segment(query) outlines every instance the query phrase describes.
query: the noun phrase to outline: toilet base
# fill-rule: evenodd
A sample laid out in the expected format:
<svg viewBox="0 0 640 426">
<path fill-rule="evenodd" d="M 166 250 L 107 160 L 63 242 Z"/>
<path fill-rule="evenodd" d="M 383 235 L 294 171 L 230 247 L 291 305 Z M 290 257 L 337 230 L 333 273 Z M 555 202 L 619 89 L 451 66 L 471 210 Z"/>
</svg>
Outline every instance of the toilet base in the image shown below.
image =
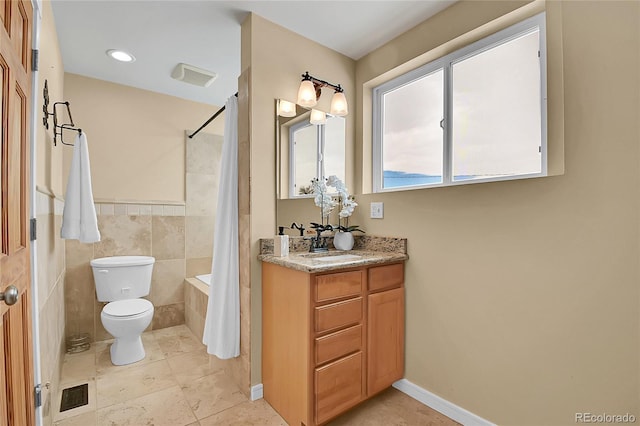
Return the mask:
<svg viewBox="0 0 640 426">
<path fill-rule="evenodd" d="M 140 335 L 137 336 L 124 338 L 116 338 L 110 349 L 111 359 L 112 364 L 117 365 L 125 365 L 137 362 L 145 358 L 145 352 Z"/>
</svg>

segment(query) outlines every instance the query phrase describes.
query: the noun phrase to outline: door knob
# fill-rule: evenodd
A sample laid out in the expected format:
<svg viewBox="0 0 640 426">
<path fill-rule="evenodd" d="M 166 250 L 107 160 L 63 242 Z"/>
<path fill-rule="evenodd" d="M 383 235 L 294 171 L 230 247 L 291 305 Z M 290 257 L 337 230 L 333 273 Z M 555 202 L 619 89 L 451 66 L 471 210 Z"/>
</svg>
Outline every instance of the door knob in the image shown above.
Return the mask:
<svg viewBox="0 0 640 426">
<path fill-rule="evenodd" d="M 0 301 L 4 300 L 7 305 L 12 305 L 16 303 L 18 299 L 19 293 L 18 289 L 15 286 L 11 285 L 6 288 L 4 292 L 0 292 Z"/>
</svg>

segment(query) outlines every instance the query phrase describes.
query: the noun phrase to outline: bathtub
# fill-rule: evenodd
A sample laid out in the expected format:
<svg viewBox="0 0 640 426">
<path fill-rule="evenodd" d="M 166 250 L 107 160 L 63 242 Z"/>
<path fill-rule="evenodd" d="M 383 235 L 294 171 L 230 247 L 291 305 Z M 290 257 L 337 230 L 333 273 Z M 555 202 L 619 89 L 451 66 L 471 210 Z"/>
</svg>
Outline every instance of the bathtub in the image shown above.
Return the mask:
<svg viewBox="0 0 640 426">
<path fill-rule="evenodd" d="M 211 274 L 207 274 L 185 279 L 184 286 L 185 314 L 185 323 L 190 330 L 201 340 L 203 335 L 206 313 L 208 302 L 209 285 Z"/>
<path fill-rule="evenodd" d="M 203 275 L 197 275 L 196 278 L 204 283 L 208 286 L 210 286 L 211 282 L 212 274 L 207 274 Z"/>
</svg>

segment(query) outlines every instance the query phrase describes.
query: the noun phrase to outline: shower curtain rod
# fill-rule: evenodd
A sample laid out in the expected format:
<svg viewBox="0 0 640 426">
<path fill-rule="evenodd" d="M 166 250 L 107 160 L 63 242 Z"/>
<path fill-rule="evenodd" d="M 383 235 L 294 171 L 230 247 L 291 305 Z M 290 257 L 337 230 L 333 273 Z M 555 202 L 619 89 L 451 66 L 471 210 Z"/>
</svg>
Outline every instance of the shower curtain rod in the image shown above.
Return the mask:
<svg viewBox="0 0 640 426">
<path fill-rule="evenodd" d="M 216 118 L 225 110 L 225 106 L 223 106 L 199 128 L 190 135 L 187 137 L 192 138 L 211 122 Z M 238 93 L 237 91 L 234 95 L 234 96 L 238 97 Z"/>
</svg>

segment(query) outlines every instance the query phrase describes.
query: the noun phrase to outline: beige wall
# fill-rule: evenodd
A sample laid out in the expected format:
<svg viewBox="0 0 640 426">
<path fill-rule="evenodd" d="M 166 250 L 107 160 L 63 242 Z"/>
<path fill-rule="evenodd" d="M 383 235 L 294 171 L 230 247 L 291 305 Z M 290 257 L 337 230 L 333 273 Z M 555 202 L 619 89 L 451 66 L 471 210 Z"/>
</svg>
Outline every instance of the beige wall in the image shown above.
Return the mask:
<svg viewBox="0 0 640 426">
<path fill-rule="evenodd" d="M 46 1 L 42 3 L 42 17 L 40 33 L 40 53 L 36 105 L 32 105 L 36 113 L 36 176 L 35 181 L 38 191 L 36 195 L 37 241 L 37 274 L 38 302 L 41 378 L 42 383 L 52 383 L 49 388 L 43 387 L 43 425 L 52 425 L 52 413 L 56 412 L 56 396 L 59 388 L 61 365 L 65 348 L 65 317 L 64 294 L 65 261 L 64 242 L 59 236 L 61 221 L 63 188 L 62 183 L 62 147 L 53 147 L 53 123 L 47 131 L 42 124 L 42 90 L 47 79 L 50 102 L 62 100 L 64 72 L 50 2 Z"/>
<path fill-rule="evenodd" d="M 64 83 L 64 70 L 50 1 L 43 1 L 42 19 L 40 33 L 38 84 L 37 104 L 32 107 L 36 110 L 37 123 L 36 130 L 36 185 L 42 190 L 63 197 L 62 167 L 63 148 L 58 144 L 57 148 L 53 146 L 53 118 L 49 117 L 49 130 L 42 126 L 42 96 L 45 79 L 48 83 L 48 90 L 50 102 L 49 112 L 53 111 L 53 102 L 63 101 Z"/>
<path fill-rule="evenodd" d="M 564 175 L 546 178 L 370 195 L 355 195 L 363 208 L 357 209 L 355 219 L 369 234 L 407 237 L 410 258 L 406 266 L 406 379 L 496 424 L 541 425 L 574 424 L 575 412 L 638 414 L 639 250 L 639 101 L 640 10 L 637 2 L 554 2 L 547 4 L 549 60 L 549 104 L 550 144 L 564 140 Z M 460 2 L 357 62 L 358 85 L 424 53 L 428 49 L 512 10 L 519 2 Z M 370 201 L 385 202 L 384 220 L 367 219 Z M 357 138 L 357 157 L 367 150 L 366 124 Z M 358 105 L 358 132 L 362 127 L 362 105 Z"/>
<path fill-rule="evenodd" d="M 184 130 L 196 129 L 219 109 L 215 106 L 202 104 L 148 91 L 67 73 L 64 78 L 65 85 L 64 96 L 70 103 L 75 124 L 87 133 L 91 163 L 93 191 L 95 199 L 103 201 L 162 201 L 185 202 L 185 149 Z M 206 128 L 207 133 L 222 134 L 224 119 L 220 116 Z M 65 180 L 73 149 L 65 146 Z M 69 131 L 68 138 L 73 139 L 73 133 Z"/>
<path fill-rule="evenodd" d="M 250 121 L 249 148 L 250 162 L 245 170 L 239 170 L 251 176 L 250 210 L 247 216 L 250 235 L 251 254 L 247 264 L 251 263 L 251 316 L 254 320 L 251 324 L 251 384 L 261 383 L 261 266 L 257 258 L 260 238 L 271 238 L 276 233 L 275 124 L 275 99 L 280 98 L 295 102 L 302 73 L 306 71 L 318 78 L 341 84 L 345 91 L 349 105 L 353 106 L 355 102 L 355 88 L 354 83 L 355 61 L 272 23 L 256 15 L 252 15 L 243 23 L 242 58 L 242 71 L 250 70 Z M 332 93 L 329 89 L 324 89 L 317 108 L 328 111 Z M 354 130 L 354 115 L 346 117 L 347 140 L 353 140 Z M 349 145 L 346 154 L 347 162 L 353 162 L 353 145 Z M 243 218 L 239 234 L 243 234 Z M 352 181 L 353 175 L 347 176 L 347 181 Z"/>
<path fill-rule="evenodd" d="M 640 10 L 638 2 L 541 2 L 523 7 L 527 2 L 460 2 L 357 61 L 357 84 L 355 169 L 357 208 L 353 220 L 370 234 L 407 237 L 410 259 L 406 266 L 406 379 L 496 424 L 562 425 L 575 423 L 575 412 L 639 414 L 639 270 L 639 141 Z M 526 15 L 547 8 L 548 46 L 549 143 L 555 151 L 553 170 L 561 175 L 546 178 L 390 193 L 362 195 L 370 186 L 368 163 L 370 132 L 367 84 L 417 66 L 430 57 L 452 49 L 471 32 L 476 38 L 514 19 L 514 15 Z M 289 201 L 278 203 L 278 218 L 284 223 L 314 208 Z M 385 202 L 385 219 L 368 219 L 369 202 Z"/>
</svg>

